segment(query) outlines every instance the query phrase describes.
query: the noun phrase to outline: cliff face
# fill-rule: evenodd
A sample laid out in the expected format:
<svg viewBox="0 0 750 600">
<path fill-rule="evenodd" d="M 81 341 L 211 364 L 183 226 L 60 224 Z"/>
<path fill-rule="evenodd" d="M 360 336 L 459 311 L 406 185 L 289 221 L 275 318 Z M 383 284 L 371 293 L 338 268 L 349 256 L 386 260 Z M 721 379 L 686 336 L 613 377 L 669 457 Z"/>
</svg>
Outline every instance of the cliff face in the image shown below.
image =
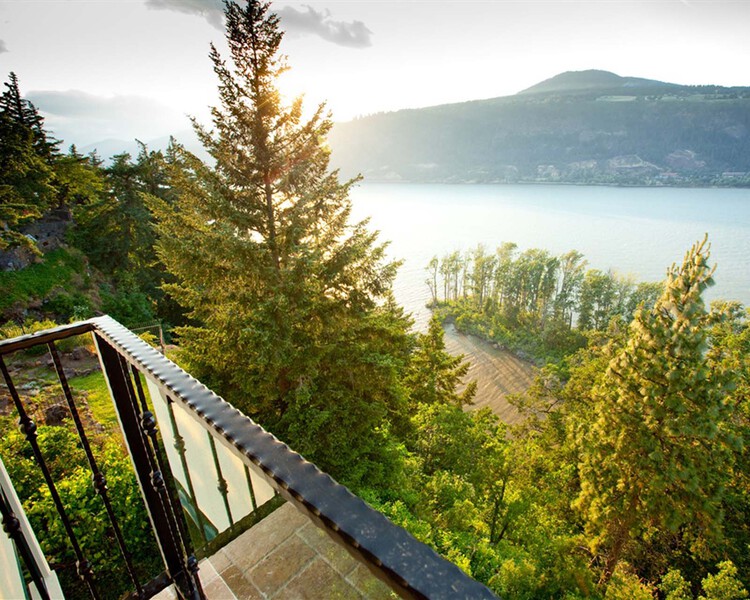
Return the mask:
<svg viewBox="0 0 750 600">
<path fill-rule="evenodd" d="M 644 79 L 624 77 L 600 71 L 561 74 L 513 96 L 375 115 L 336 125 L 330 137 L 334 165 L 341 168 L 344 175 L 364 174 L 367 179 L 427 182 L 547 182 L 644 184 L 663 185 L 688 183 L 738 185 L 750 184 L 750 88 L 724 88 L 713 86 L 682 86 Z"/>
<path fill-rule="evenodd" d="M 48 212 L 40 218 L 28 224 L 20 231 L 30 239 L 41 253 L 46 254 L 65 245 L 65 234 L 72 223 L 72 213 L 67 209 L 56 209 Z M 4 251 L 0 251 L 0 271 L 20 270 L 39 260 L 39 256 L 27 247 L 15 247 Z"/>
</svg>

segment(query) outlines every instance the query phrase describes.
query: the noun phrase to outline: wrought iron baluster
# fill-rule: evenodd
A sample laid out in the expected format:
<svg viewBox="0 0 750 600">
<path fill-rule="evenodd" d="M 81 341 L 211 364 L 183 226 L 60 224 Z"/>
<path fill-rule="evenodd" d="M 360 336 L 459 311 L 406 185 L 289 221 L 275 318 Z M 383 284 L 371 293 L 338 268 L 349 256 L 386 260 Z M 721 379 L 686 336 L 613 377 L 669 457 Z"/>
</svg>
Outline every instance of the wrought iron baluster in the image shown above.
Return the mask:
<svg viewBox="0 0 750 600">
<path fill-rule="evenodd" d="M 140 373 L 134 365 L 130 365 L 131 373 L 136 385 L 137 394 L 143 410 L 142 416 L 147 428 L 146 432 L 151 442 L 159 469 L 165 479 L 165 485 L 169 478 L 169 485 L 165 486 L 172 510 L 186 555 L 192 555 L 193 551 L 189 536 L 182 516 L 182 507 L 176 494 L 176 489 L 170 467 L 160 450 L 156 435 L 158 429 L 154 415 L 150 412 L 140 378 Z M 123 368 L 127 368 L 126 360 L 122 359 Z"/>
<path fill-rule="evenodd" d="M 93 570 L 92 565 L 85 557 L 79 544 L 56 487 L 37 442 L 37 425 L 27 414 L 11 378 L 3 357 L 0 355 L 0 368 L 12 399 L 19 415 L 19 425 L 31 447 L 36 461 L 41 470 L 50 493 L 77 559 L 77 573 L 86 584 L 92 597 L 98 600 L 99 596 L 93 580 Z"/>
<path fill-rule="evenodd" d="M 223 475 L 218 455 L 214 438 L 209 431 L 206 431 L 213 458 L 214 465 L 216 470 L 217 480 L 217 488 L 221 494 L 229 522 L 230 526 L 234 525 L 234 522 L 228 498 L 228 484 Z"/>
<path fill-rule="evenodd" d="M 197 523 L 200 530 L 200 534 L 204 544 L 209 542 L 205 531 L 205 524 L 197 498 L 189 469 L 187 463 L 185 442 L 179 431 L 174 414 L 173 407 L 174 400 L 167 396 L 167 407 L 174 439 L 174 446 L 180 457 L 181 464 L 185 475 L 191 502 L 192 502 L 195 509 Z"/>
<path fill-rule="evenodd" d="M 163 496 L 157 489 L 153 459 L 150 455 L 149 443 L 141 426 L 136 398 L 132 392 L 132 383 L 129 378 L 127 368 L 123 369 L 122 358 L 118 350 L 105 339 L 98 331 L 94 335 L 102 365 L 117 411 L 127 446 L 134 465 L 139 486 L 145 502 L 152 528 L 154 532 L 169 576 L 175 584 L 181 598 L 196 600 L 204 597 L 198 585 L 191 580 L 193 576 L 189 572 L 183 548 L 174 534 L 174 529 L 169 522 L 173 517 Z"/>
<path fill-rule="evenodd" d="M 248 486 L 248 490 L 250 495 L 252 511 L 255 511 L 257 508 L 257 501 L 255 496 L 254 489 L 252 481 L 250 472 L 247 466 L 244 466 L 244 470 L 246 479 Z"/>
<path fill-rule="evenodd" d="M 198 568 L 198 562 L 194 555 L 182 514 L 182 508 L 176 495 L 171 491 L 175 489 L 174 483 L 170 486 L 165 478 L 171 478 L 171 471 L 164 461 L 157 438 L 157 425 L 156 420 L 147 403 L 140 378 L 140 373 L 135 366 L 129 364 L 123 357 L 118 355 L 120 364 L 128 392 L 132 400 L 131 403 L 137 414 L 139 403 L 142 411 L 138 416 L 152 472 L 152 482 L 162 501 L 167 518 L 167 524 L 173 537 L 184 551 L 185 566 L 192 576 L 187 578 L 191 593 L 196 593 L 203 597 L 200 581 L 197 576 Z"/>
<path fill-rule="evenodd" d="M 21 528 L 19 520 L 12 510 L 10 503 L 5 495 L 4 491 L 0 488 L 0 513 L 2 516 L 2 527 L 14 543 L 21 557 L 42 600 L 49 600 L 50 596 L 45 582 L 37 564 L 33 557 L 31 550 Z"/>
<path fill-rule="evenodd" d="M 125 561 L 128 574 L 136 589 L 139 598 L 143 597 L 143 589 L 135 571 L 132 561 L 132 555 L 128 550 L 124 537 L 120 528 L 109 497 L 106 477 L 99 469 L 81 420 L 54 342 L 49 342 L 48 346 L 55 368 L 84 451 L 92 472 L 92 481 L 95 491 L 102 499 L 119 547 Z"/>
</svg>

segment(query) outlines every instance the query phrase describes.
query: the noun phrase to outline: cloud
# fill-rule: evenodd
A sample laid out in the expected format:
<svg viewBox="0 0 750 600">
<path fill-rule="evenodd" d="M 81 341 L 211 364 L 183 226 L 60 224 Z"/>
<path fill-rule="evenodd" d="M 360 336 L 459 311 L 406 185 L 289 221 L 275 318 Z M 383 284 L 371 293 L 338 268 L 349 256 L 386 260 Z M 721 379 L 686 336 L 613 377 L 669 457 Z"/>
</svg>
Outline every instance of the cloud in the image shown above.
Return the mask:
<svg viewBox="0 0 750 600">
<path fill-rule="evenodd" d="M 219 0 L 146 0 L 146 6 L 151 9 L 160 10 L 170 10 L 186 14 L 196 15 L 206 19 L 208 23 L 220 30 L 224 29 L 223 19 L 224 13 L 223 3 Z"/>
<path fill-rule="evenodd" d="M 317 35 L 325 40 L 342 46 L 358 48 L 368 47 L 372 45 L 371 37 L 372 33 L 363 22 L 355 20 L 350 22 L 332 20 L 330 11 L 316 11 L 313 7 L 306 5 L 304 10 L 298 10 L 290 6 L 283 7 L 278 13 L 285 29 L 291 33 Z"/>
<path fill-rule="evenodd" d="M 45 118 L 45 126 L 55 137 L 63 139 L 66 145 L 72 143 L 82 146 L 104 139 L 117 138 L 131 140 L 136 137 L 144 140 L 170 134 L 190 126 L 187 117 L 172 109 L 149 98 L 138 96 L 118 96 L 108 97 L 98 96 L 75 90 L 69 91 L 31 91 L 26 96 L 40 111 Z"/>
<path fill-rule="evenodd" d="M 282 21 L 285 30 L 293 34 L 310 34 L 317 35 L 325 40 L 342 46 L 358 48 L 372 46 L 371 37 L 372 33 L 363 22 L 356 20 L 349 22 L 331 20 L 330 10 L 318 11 L 308 5 L 303 5 L 304 11 L 287 5 L 277 12 Z M 186 14 L 196 15 L 206 19 L 209 23 L 218 29 L 223 31 L 224 25 L 223 21 L 224 9 L 222 0 L 146 0 L 146 6 L 151 9 L 160 10 L 169 10 Z"/>
<path fill-rule="evenodd" d="M 0 40 L 0 53 L 3 53 L 8 52 L 7 46 L 3 40 Z"/>
</svg>

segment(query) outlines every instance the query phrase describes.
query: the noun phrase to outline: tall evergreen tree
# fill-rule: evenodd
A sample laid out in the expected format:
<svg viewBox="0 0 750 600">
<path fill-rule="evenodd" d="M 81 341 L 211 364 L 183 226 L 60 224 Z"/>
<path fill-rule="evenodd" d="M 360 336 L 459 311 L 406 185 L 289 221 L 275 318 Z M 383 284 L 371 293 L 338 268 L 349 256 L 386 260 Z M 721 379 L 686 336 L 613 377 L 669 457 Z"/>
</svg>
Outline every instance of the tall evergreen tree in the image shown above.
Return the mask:
<svg viewBox="0 0 750 600">
<path fill-rule="evenodd" d="M 430 320 L 427 333 L 419 335 L 416 348 L 412 355 L 404 381 L 410 392 L 411 401 L 416 404 L 450 404 L 460 406 L 471 404 L 477 388 L 476 380 L 469 382 L 461 392 L 458 391 L 470 367 L 470 363 L 464 361 L 464 355 L 453 356 L 446 351 L 442 323 L 435 314 Z"/>
<path fill-rule="evenodd" d="M 9 75 L 9 81 L 4 84 L 6 89 L 0 96 L 0 111 L 7 115 L 11 120 L 29 130 L 32 134 L 34 148 L 37 154 L 48 160 L 57 155 L 59 142 L 50 137 L 44 127 L 44 120 L 35 106 L 29 101 L 22 97 L 18 77 L 12 71 Z"/>
<path fill-rule="evenodd" d="M 384 260 L 384 249 L 364 223 L 350 224 L 349 182 L 342 185 L 328 167 L 329 153 L 323 142 L 332 125 L 322 104 L 309 119 L 303 119 L 301 98 L 283 107 L 275 80 L 287 67 L 278 49 L 282 39 L 277 16 L 268 12 L 268 4 L 252 1 L 241 4 L 227 2 L 225 12 L 231 64 L 227 64 L 212 45 L 210 56 L 219 82 L 220 106 L 213 109 L 213 131 L 196 124 L 196 130 L 216 165 L 209 167 L 182 149 L 171 174 L 176 204 L 151 201 L 159 222 L 158 253 L 178 282 L 168 288 L 197 324 L 179 329 L 185 361 L 238 406 L 324 467 L 352 482 L 363 476 L 383 458 L 368 459 L 384 450 L 388 417 L 402 402 L 398 376 L 409 347 L 406 319 L 388 299 L 398 264 Z"/>
<path fill-rule="evenodd" d="M 133 326 L 152 320 L 155 315 L 173 325 L 182 323 L 182 312 L 171 299 L 166 298 L 161 286 L 169 277 L 155 253 L 154 247 L 156 236 L 152 216 L 145 204 L 146 195 L 157 196 L 169 202 L 172 194 L 167 182 L 167 165 L 171 151 L 150 151 L 141 143 L 136 160 L 126 153 L 114 156 L 110 166 L 102 169 L 92 166 L 90 158 L 78 166 L 78 182 L 84 167 L 97 173 L 106 189 L 95 201 L 88 201 L 74 207 L 76 226 L 70 237 L 74 244 L 86 253 L 92 265 L 104 273 L 108 280 L 102 291 L 103 309 L 114 313 L 126 324 Z M 72 154 L 55 164 L 59 165 L 82 159 Z M 77 201 L 75 186 L 67 189 L 72 201 Z M 59 168 L 56 175 L 61 180 Z"/>
<path fill-rule="evenodd" d="M 89 158 L 81 156 L 72 148 L 70 154 L 61 154 L 58 149 L 59 142 L 50 137 L 44 128 L 44 121 L 35 106 L 21 96 L 17 75 L 11 73 L 4 92 L 0 96 L 0 250 L 15 246 L 22 246 L 38 253 L 36 246 L 30 238 L 22 234 L 22 228 L 27 222 L 40 218 L 48 209 L 92 202 L 97 199 L 103 188 L 101 175 L 96 165 Z"/>
<path fill-rule="evenodd" d="M 17 77 L 11 72 L 9 83 L 5 83 L 7 90 L 0 95 L 0 250 L 16 246 L 26 247 L 38 253 L 35 244 L 18 230 L 27 222 L 38 217 L 54 202 L 53 172 L 48 162 L 49 155 L 40 151 L 46 149 L 46 134 L 42 128 L 42 120 L 34 106 L 21 97 Z"/>
<path fill-rule="evenodd" d="M 72 208 L 78 206 L 96 203 L 100 198 L 105 189 L 104 174 L 95 158 L 91 156 L 84 156 L 78 153 L 75 145 L 71 145 L 67 154 L 61 154 L 56 157 L 53 165 L 54 175 L 53 183 L 56 190 L 57 206 Z"/>
<path fill-rule="evenodd" d="M 637 542 L 660 532 L 673 532 L 687 524 L 707 537 L 720 534 L 722 496 L 734 461 L 733 447 L 737 444 L 728 427 L 732 410 L 729 392 L 732 382 L 727 370 L 707 367 L 706 356 L 711 319 L 701 295 L 712 282 L 713 269 L 708 266 L 708 251 L 705 240 L 689 250 L 681 267 L 671 267 L 663 293 L 652 309 L 639 309 L 631 325 L 627 344 L 613 347 L 607 370 L 592 392 L 591 420 L 578 429 L 581 490 L 576 503 L 588 525 L 597 552 L 603 559 L 602 583 L 606 585 L 619 562 Z"/>
</svg>

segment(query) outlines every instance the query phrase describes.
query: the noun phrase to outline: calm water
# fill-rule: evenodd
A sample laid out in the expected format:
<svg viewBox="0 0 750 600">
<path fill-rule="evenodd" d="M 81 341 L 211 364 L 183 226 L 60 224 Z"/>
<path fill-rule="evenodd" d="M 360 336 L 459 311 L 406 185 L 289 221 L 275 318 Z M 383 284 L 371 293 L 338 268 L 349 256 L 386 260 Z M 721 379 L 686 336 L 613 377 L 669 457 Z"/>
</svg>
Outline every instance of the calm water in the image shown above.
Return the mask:
<svg viewBox="0 0 750 600">
<path fill-rule="evenodd" d="M 680 261 L 691 245 L 708 233 L 712 249 L 712 262 L 718 265 L 715 277 L 717 285 L 709 291 L 708 299 L 731 298 L 750 305 L 750 189 L 617 188 L 567 186 L 455 185 L 427 184 L 363 184 L 353 190 L 354 216 L 357 220 L 370 215 L 372 227 L 381 231 L 382 239 L 391 241 L 390 255 L 405 261 L 395 284 L 396 299 L 415 316 L 418 326 L 422 327 L 430 315 L 424 307 L 429 298 L 425 267 L 432 255 L 441 256 L 455 249 L 467 250 L 481 243 L 491 250 L 506 240 L 517 243 L 521 250 L 538 246 L 558 255 L 574 248 L 583 253 L 592 267 L 632 275 L 638 280 L 661 280 L 669 265 Z"/>
</svg>

